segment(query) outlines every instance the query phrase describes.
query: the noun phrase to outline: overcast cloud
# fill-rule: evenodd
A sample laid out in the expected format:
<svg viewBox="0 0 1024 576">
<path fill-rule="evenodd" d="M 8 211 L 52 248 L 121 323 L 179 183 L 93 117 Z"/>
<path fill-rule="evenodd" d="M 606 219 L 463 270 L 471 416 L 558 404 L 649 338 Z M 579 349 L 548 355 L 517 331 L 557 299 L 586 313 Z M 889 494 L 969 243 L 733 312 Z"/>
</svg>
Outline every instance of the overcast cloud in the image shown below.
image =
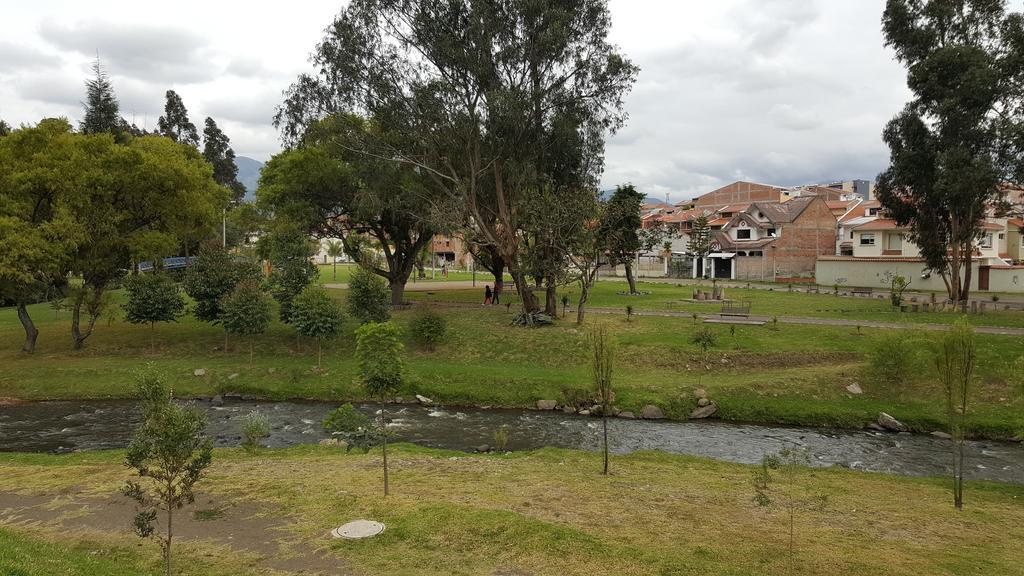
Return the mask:
<svg viewBox="0 0 1024 576">
<path fill-rule="evenodd" d="M 713 2 L 666 0 L 611 0 L 614 42 L 643 69 L 626 105 L 630 122 L 608 142 L 604 186 L 631 181 L 647 194 L 679 200 L 739 179 L 784 185 L 873 177 L 885 166 L 888 151 L 879 137 L 883 127 L 908 98 L 902 69 L 882 45 L 880 19 L 885 0 L 720 0 Z M 0 116 L 12 124 L 31 123 L 47 116 L 66 116 L 76 123 L 80 119 L 85 80 L 97 51 L 111 76 L 125 116 L 141 126 L 155 127 L 167 88 L 179 91 L 197 127 L 207 115 L 214 117 L 232 140 L 236 153 L 265 161 L 279 149 L 278 136 L 270 122 L 281 93 L 298 73 L 310 69 L 306 58 L 341 5 L 340 1 L 306 0 L 300 3 L 179 1 L 173 7 L 126 1 L 41 1 L 16 3 L 5 8 L 5 36 L 0 42 Z"/>
</svg>

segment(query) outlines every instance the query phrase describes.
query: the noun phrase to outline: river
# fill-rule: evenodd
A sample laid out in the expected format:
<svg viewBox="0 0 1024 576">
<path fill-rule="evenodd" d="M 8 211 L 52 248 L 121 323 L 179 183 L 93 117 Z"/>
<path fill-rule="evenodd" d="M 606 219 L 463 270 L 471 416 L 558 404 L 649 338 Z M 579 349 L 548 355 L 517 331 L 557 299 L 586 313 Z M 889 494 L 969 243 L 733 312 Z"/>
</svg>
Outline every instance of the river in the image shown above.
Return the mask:
<svg viewBox="0 0 1024 576">
<path fill-rule="evenodd" d="M 851 469 L 911 476 L 934 476 L 950 474 L 950 441 L 930 436 L 816 428 L 784 427 L 704 421 L 683 422 L 609 419 L 610 449 L 619 455 L 639 450 L 659 450 L 743 463 L 758 463 L 763 455 L 787 447 L 809 449 L 814 466 L 843 466 Z M 397 439 L 431 447 L 470 451 L 484 444 L 494 444 L 493 433 L 503 425 L 509 430 L 508 450 L 525 450 L 548 446 L 597 451 L 600 440 L 600 419 L 554 412 L 496 409 L 432 408 L 415 405 L 397 405 L 387 408 Z M 52 401 L 0 406 L 0 451 L 57 452 L 119 448 L 126 446 L 139 417 L 133 401 Z M 317 443 L 328 436 L 320 424 L 337 403 L 313 402 L 265 402 L 237 400 L 218 407 L 205 400 L 194 404 L 208 415 L 208 433 L 219 447 L 239 445 L 241 418 L 253 410 L 260 410 L 271 422 L 271 433 L 265 445 L 275 447 Z M 1024 484 L 1024 448 L 1017 444 L 991 441 L 969 441 L 966 448 L 967 478 Z M 378 408 L 371 405 L 358 405 L 368 415 Z"/>
</svg>

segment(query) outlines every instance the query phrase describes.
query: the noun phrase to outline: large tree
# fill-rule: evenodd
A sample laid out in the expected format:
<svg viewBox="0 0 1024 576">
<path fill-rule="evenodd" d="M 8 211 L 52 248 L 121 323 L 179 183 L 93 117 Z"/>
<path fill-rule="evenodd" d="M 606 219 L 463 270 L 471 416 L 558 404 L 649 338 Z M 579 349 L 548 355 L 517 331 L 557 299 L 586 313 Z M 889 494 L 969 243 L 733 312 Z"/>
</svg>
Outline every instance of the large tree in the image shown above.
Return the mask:
<svg viewBox="0 0 1024 576">
<path fill-rule="evenodd" d="M 341 238 L 346 253 L 388 281 L 394 305 L 404 304 L 404 290 L 419 255 L 432 238 L 440 220 L 438 210 L 443 200 L 411 166 L 352 151 L 352 147 L 380 129 L 376 124 L 355 116 L 328 117 L 310 126 L 299 146 L 274 157 L 262 171 L 257 203 L 276 214 L 302 222 L 310 234 L 320 238 Z M 371 246 L 361 240 L 369 235 L 384 256 L 380 266 L 364 252 Z"/>
<path fill-rule="evenodd" d="M 38 301 L 54 286 L 61 284 L 70 262 L 70 255 L 81 237 L 82 230 L 68 203 L 84 173 L 89 170 L 88 161 L 79 153 L 78 142 L 82 137 L 73 135 L 69 124 L 64 120 L 47 119 L 32 128 L 26 127 L 0 138 L 0 301 L 14 304 L 25 333 L 24 351 L 32 353 L 35 349 L 38 332 L 29 313 L 28 304 Z"/>
<path fill-rule="evenodd" d="M 888 0 L 883 19 L 885 42 L 908 69 L 907 82 L 914 97 L 886 127 L 883 136 L 891 151 L 890 166 L 878 176 L 877 196 L 892 218 L 910 229 L 909 237 L 919 246 L 928 268 L 941 276 L 947 284 L 949 297 L 954 302 L 967 301 L 970 289 L 973 257 L 987 211 L 1003 199 L 1002 184 L 1024 176 L 1021 111 L 1024 80 L 1024 17 L 1017 13 L 1008 14 L 1002 0 Z"/>
<path fill-rule="evenodd" d="M 158 118 L 158 126 L 159 134 L 167 137 L 176 142 L 196 148 L 199 146 L 199 135 L 196 127 L 189 119 L 187 110 L 180 96 L 173 90 L 168 90 L 165 95 L 166 99 L 165 106 L 165 114 Z"/>
<path fill-rule="evenodd" d="M 86 100 L 83 104 L 84 110 L 84 115 L 79 127 L 80 131 L 85 134 L 111 133 L 119 137 L 123 132 L 124 122 L 119 115 L 119 105 L 109 78 L 97 57 L 92 68 L 94 77 L 86 81 Z"/>
<path fill-rule="evenodd" d="M 0 137 L 7 136 L 12 130 L 11 126 L 4 120 L 0 119 Z"/>
<path fill-rule="evenodd" d="M 246 190 L 244 186 L 237 178 L 238 169 L 235 160 L 235 151 L 231 148 L 229 139 L 212 118 L 206 117 L 203 134 L 204 142 L 203 155 L 213 168 L 213 178 L 219 184 L 230 190 L 233 204 L 238 204 L 243 200 Z"/>
<path fill-rule="evenodd" d="M 606 0 L 510 0 L 498 3 L 480 0 L 353 0 L 337 17 L 312 56 L 317 74 L 300 76 L 290 89 L 275 119 L 287 142 L 299 141 L 309 124 L 329 114 L 360 111 L 375 119 L 384 129 L 348 146 L 359 153 L 413 166 L 460 212 L 453 221 L 467 224 L 482 243 L 493 246 L 513 276 L 526 312 L 537 312 L 538 304 L 527 283 L 522 263 L 524 192 L 551 183 L 567 195 L 595 183 L 602 167 L 604 136 L 623 124 L 622 100 L 634 81 L 637 69 L 607 40 L 611 20 Z"/>
<path fill-rule="evenodd" d="M 226 200 L 226 193 L 213 181 L 210 167 L 195 149 L 157 136 L 134 138 L 125 145 L 116 145 L 110 135 L 79 136 L 83 169 L 77 176 L 79 183 L 67 202 L 83 232 L 71 262 L 71 270 L 83 279 L 72 296 L 72 333 L 75 349 L 80 348 L 91 334 L 104 305 L 104 294 L 135 262 L 160 259 L 172 254 L 183 236 L 192 233 L 198 221 L 210 230 Z M 82 311 L 87 312 L 88 320 L 83 329 L 81 322 Z"/>
<path fill-rule="evenodd" d="M 603 235 L 607 243 L 609 264 L 613 266 L 623 265 L 631 294 L 637 294 L 635 275 L 633 267 L 639 253 L 645 246 L 640 232 L 642 227 L 641 212 L 644 196 L 631 184 L 617 186 L 607 203 L 604 219 L 602 221 Z"/>
</svg>

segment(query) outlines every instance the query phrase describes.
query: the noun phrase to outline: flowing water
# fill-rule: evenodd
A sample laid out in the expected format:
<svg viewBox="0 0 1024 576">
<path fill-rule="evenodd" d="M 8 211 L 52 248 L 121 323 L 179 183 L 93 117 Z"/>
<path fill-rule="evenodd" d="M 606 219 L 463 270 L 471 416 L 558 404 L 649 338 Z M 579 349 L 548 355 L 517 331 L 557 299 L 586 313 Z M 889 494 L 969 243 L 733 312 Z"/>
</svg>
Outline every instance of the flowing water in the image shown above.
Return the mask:
<svg viewBox="0 0 1024 576">
<path fill-rule="evenodd" d="M 681 422 L 609 419 L 610 449 L 618 455 L 638 450 L 660 450 L 743 463 L 757 463 L 763 455 L 786 447 L 809 449 L 816 466 L 837 465 L 859 470 L 914 476 L 936 476 L 950 473 L 950 441 L 928 436 L 814 428 L 780 427 L 707 421 Z M 391 405 L 387 411 L 398 439 L 426 446 L 469 451 L 494 442 L 494 432 L 504 425 L 509 430 L 508 450 L 523 450 L 549 446 L 597 451 L 600 444 L 600 419 L 554 412 L 452 408 L 429 408 L 416 405 Z M 106 449 L 125 447 L 139 418 L 135 405 L 129 401 L 53 401 L 0 407 L 0 451 L 51 452 Z M 194 404 L 208 414 L 208 432 L 218 447 L 239 445 L 241 418 L 255 409 L 266 415 L 271 423 L 271 434 L 264 444 L 274 447 L 316 443 L 329 437 L 320 424 L 337 403 L 313 402 L 263 402 L 238 400 L 217 407 L 203 400 Z M 991 441 L 969 441 L 966 449 L 967 477 L 1024 484 L 1024 448 L 1016 444 Z M 360 405 L 359 409 L 370 415 L 380 406 Z"/>
</svg>

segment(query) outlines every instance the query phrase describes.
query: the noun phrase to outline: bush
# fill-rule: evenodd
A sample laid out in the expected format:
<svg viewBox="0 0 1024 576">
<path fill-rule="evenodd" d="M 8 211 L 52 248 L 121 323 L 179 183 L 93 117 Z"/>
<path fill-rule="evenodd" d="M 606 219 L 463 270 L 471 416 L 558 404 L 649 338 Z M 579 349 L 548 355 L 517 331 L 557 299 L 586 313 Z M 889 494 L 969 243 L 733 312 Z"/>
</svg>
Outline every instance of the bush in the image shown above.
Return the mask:
<svg viewBox="0 0 1024 576">
<path fill-rule="evenodd" d="M 424 309 L 417 312 L 410 323 L 410 332 L 414 341 L 418 344 L 430 350 L 432 350 L 445 339 L 447 332 L 446 320 L 440 314 L 428 309 Z"/>
<path fill-rule="evenodd" d="M 270 430 L 269 419 L 263 414 L 256 409 L 243 417 L 242 426 L 243 441 L 242 446 L 249 454 L 255 453 L 260 447 L 260 441 L 269 436 Z"/>
<path fill-rule="evenodd" d="M 359 266 L 352 272 L 348 285 L 348 297 L 347 301 L 349 313 L 363 324 L 371 322 L 381 323 L 390 320 L 390 294 L 387 285 L 383 279 L 364 266 Z"/>
<path fill-rule="evenodd" d="M 902 394 L 905 383 L 914 379 L 922 369 L 920 356 L 914 346 L 913 341 L 907 339 L 905 335 L 897 331 L 884 335 L 872 344 L 868 355 L 870 376 L 877 382 L 888 386 Z"/>
</svg>

